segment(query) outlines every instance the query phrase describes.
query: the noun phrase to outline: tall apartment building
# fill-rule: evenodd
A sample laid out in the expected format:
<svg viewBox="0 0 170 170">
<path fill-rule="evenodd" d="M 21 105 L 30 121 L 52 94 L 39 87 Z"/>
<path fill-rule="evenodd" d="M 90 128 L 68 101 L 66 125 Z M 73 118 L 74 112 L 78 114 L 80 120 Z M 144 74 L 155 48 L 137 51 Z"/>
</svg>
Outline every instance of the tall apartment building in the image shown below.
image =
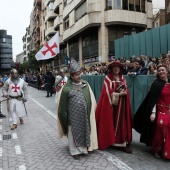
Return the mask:
<svg viewBox="0 0 170 170">
<path fill-rule="evenodd" d="M 34 30 L 32 34 L 35 37 L 40 35 L 40 43 L 38 38 L 34 38 L 35 42 L 38 42 L 39 44 L 43 45 L 45 41 L 46 41 L 58 31 L 60 36 L 60 43 L 61 63 L 55 60 L 55 68 L 60 64 L 64 64 L 64 61 L 69 57 L 73 57 L 78 60 L 81 66 L 86 65 L 90 63 L 102 62 L 106 62 L 110 61 L 110 58 L 115 55 L 114 40 L 122 37 L 150 29 L 152 28 L 153 16 L 153 9 L 152 0 L 85 0 L 34 0 L 34 7 L 33 11 L 35 12 L 38 5 L 41 1 L 41 9 L 39 8 L 41 12 L 37 12 L 34 16 L 34 21 L 36 17 L 37 22 L 33 22 L 35 23 Z M 39 22 L 45 27 L 40 27 L 40 33 L 39 30 Z M 41 16 L 40 21 L 37 20 L 37 16 Z M 36 48 L 36 44 L 34 44 L 35 50 Z"/>
<path fill-rule="evenodd" d="M 33 49 L 32 47 L 34 46 L 31 46 L 31 41 L 33 40 L 30 33 L 30 27 L 28 27 L 26 28 L 26 32 L 25 37 L 24 35 L 22 39 L 23 43 L 23 51 L 24 53 L 23 58 L 23 62 L 28 60 L 28 55 L 29 51 Z"/>
<path fill-rule="evenodd" d="M 0 71 L 1 69 L 0 74 L 5 74 L 11 69 L 12 57 L 12 37 L 11 35 L 7 35 L 7 31 L 5 30 L 0 30 Z"/>
<path fill-rule="evenodd" d="M 60 42 L 61 44 L 60 49 L 62 53 L 67 53 L 68 57 L 73 57 L 77 60 L 79 60 L 81 66 L 86 65 L 93 62 L 108 62 L 111 56 L 114 56 L 114 40 L 122 37 L 126 34 L 127 35 L 133 34 L 135 30 L 136 33 L 152 28 L 152 19 L 153 15 L 152 12 L 153 6 L 151 0 L 91 0 L 58 0 L 54 2 L 54 11 L 57 15 L 54 21 L 54 29 L 60 33 Z"/>
<path fill-rule="evenodd" d="M 165 0 L 165 23 L 168 24 L 170 23 L 170 0 Z"/>
</svg>

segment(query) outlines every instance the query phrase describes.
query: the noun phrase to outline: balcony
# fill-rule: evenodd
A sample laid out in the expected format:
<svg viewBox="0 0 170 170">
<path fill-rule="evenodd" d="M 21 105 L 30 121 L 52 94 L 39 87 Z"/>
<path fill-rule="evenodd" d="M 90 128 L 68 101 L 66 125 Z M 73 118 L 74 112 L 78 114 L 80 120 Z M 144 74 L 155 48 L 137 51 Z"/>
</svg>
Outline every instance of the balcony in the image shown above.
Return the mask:
<svg viewBox="0 0 170 170">
<path fill-rule="evenodd" d="M 38 9 L 36 9 L 34 13 L 34 18 L 36 18 L 40 16 L 41 15 L 41 11 Z"/>
<path fill-rule="evenodd" d="M 70 27 L 66 30 L 64 31 L 63 36 L 63 40 L 65 41 L 70 38 L 77 34 L 78 34 L 88 28 L 94 26 L 100 26 L 101 24 L 101 13 L 89 13 L 91 14 L 86 14 L 85 16 L 80 19 Z"/>
<path fill-rule="evenodd" d="M 34 0 L 34 5 L 37 6 L 41 6 L 41 4 L 42 0 Z"/>
<path fill-rule="evenodd" d="M 48 12 L 47 11 L 47 15 L 45 17 L 45 22 L 48 21 L 54 20 L 56 18 L 57 14 L 53 13 L 55 12 L 51 10 Z"/>
<path fill-rule="evenodd" d="M 57 0 L 54 2 L 54 12 L 58 14 L 59 14 L 59 8 L 60 2 L 61 1 Z"/>
<path fill-rule="evenodd" d="M 129 24 L 134 25 L 132 24 L 136 25 L 140 25 L 146 27 L 147 25 L 147 15 L 144 13 L 132 11 L 122 10 L 117 9 L 115 10 L 111 10 L 105 11 L 105 24 L 107 25 L 111 25 L 119 23 L 120 24 L 127 24 L 125 23 Z"/>
<path fill-rule="evenodd" d="M 55 18 L 54 23 L 54 27 L 55 29 L 59 27 L 60 23 L 60 16 L 59 15 Z"/>
<path fill-rule="evenodd" d="M 54 0 L 45 0 L 44 2 L 45 6 L 47 6 L 51 3 L 49 2 L 54 2 Z M 57 1 L 58 1 L 59 0 L 57 0 Z"/>
<path fill-rule="evenodd" d="M 35 43 L 40 43 L 40 36 L 36 36 L 35 39 Z"/>
<path fill-rule="evenodd" d="M 56 32 L 54 29 L 54 26 L 50 26 L 45 32 L 45 37 L 48 36 L 54 35 Z"/>
</svg>

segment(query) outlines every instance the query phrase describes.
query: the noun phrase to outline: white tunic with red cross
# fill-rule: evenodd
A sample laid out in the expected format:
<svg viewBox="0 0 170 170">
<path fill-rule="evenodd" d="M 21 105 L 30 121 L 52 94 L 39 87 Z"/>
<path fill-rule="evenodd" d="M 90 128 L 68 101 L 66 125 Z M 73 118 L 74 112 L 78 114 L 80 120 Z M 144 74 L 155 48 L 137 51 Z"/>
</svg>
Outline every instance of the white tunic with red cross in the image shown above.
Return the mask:
<svg viewBox="0 0 170 170">
<path fill-rule="evenodd" d="M 61 87 L 62 89 L 66 83 L 67 83 L 68 79 L 65 75 L 64 77 L 60 83 L 59 84 Z M 59 92 L 57 92 L 56 91 L 55 101 L 57 105 L 56 109 L 57 107 L 57 113 L 58 111 L 58 103 L 59 105 L 58 101 L 59 102 L 58 98 L 58 94 L 59 94 L 61 90 L 61 88 Z"/>
<path fill-rule="evenodd" d="M 17 97 L 18 97 L 22 95 L 23 93 L 23 88 L 25 81 L 21 79 L 19 81 L 17 84 L 14 84 L 12 81 L 11 82 L 9 78 L 8 81 L 7 79 L 9 85 L 8 90 L 8 95 L 11 96 L 10 101 L 10 110 L 11 112 L 15 112 L 17 113 L 19 117 L 23 117 L 26 113 L 24 105 L 22 100 L 17 100 L 17 98 L 16 99 L 11 97 Z"/>
</svg>

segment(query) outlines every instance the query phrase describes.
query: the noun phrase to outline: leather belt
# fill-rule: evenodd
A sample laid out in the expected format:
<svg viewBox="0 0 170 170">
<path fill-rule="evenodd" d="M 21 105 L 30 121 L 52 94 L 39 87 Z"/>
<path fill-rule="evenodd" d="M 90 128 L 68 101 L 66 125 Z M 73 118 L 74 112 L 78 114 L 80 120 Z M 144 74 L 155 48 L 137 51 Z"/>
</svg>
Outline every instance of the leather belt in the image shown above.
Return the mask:
<svg viewBox="0 0 170 170">
<path fill-rule="evenodd" d="M 23 96 L 8 96 L 11 98 L 16 99 L 21 97 Z"/>
</svg>

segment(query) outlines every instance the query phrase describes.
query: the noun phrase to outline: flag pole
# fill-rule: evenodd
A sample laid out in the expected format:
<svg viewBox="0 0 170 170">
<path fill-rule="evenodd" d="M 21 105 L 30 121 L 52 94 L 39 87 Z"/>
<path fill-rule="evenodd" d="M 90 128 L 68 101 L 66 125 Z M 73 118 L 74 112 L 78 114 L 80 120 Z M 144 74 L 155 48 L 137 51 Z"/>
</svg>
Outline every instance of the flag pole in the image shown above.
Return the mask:
<svg viewBox="0 0 170 170">
<path fill-rule="evenodd" d="M 59 71 L 60 69 L 60 64 L 61 60 L 60 62 L 60 56 L 62 55 L 58 54 L 58 58 L 59 66 Z"/>
</svg>

